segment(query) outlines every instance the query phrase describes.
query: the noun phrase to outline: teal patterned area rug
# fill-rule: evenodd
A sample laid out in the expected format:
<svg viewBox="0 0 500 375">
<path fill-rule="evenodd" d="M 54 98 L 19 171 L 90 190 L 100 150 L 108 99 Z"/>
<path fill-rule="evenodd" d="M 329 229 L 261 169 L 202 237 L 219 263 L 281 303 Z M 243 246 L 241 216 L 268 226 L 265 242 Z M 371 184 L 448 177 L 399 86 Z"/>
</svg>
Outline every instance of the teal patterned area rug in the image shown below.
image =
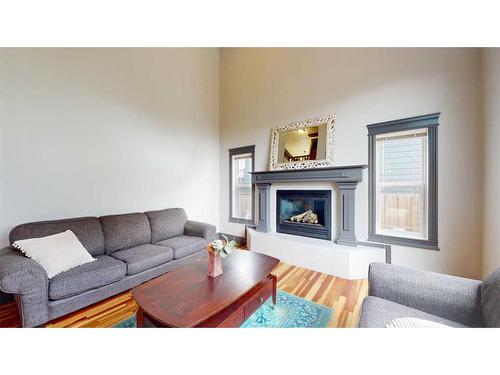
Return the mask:
<svg viewBox="0 0 500 375">
<path fill-rule="evenodd" d="M 332 308 L 327 307 L 279 290 L 277 292 L 277 305 L 273 306 L 271 298 L 266 301 L 257 311 L 244 322 L 241 328 L 326 328 L 333 312 Z"/>
<path fill-rule="evenodd" d="M 273 306 L 271 297 L 251 316 L 244 322 L 241 328 L 326 328 L 333 312 L 332 308 L 327 307 L 279 290 L 277 292 L 277 305 Z M 113 328 L 135 328 L 137 323 L 134 316 L 117 324 Z"/>
<path fill-rule="evenodd" d="M 111 328 L 136 328 L 136 317 L 135 315 L 131 317 L 118 323 Z"/>
</svg>

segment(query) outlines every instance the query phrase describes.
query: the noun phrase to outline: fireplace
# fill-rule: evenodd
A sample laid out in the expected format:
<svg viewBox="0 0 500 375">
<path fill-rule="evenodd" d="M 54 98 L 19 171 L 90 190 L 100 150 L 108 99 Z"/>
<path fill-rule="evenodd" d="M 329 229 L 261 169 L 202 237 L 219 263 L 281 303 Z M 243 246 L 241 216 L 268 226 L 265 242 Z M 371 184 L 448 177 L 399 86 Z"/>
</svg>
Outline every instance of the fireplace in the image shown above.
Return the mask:
<svg viewBox="0 0 500 375">
<path fill-rule="evenodd" d="M 321 239 L 327 240 L 331 240 L 331 190 L 277 190 L 276 209 L 276 228 L 277 232 Z"/>
</svg>

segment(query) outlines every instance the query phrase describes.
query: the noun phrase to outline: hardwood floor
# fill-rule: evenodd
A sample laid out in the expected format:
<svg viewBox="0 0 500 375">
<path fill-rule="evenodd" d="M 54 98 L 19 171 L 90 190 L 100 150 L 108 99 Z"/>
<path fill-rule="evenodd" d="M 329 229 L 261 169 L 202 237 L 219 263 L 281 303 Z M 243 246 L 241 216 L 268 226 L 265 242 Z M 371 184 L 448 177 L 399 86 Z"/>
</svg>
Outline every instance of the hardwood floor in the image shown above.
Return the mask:
<svg viewBox="0 0 500 375">
<path fill-rule="evenodd" d="M 367 279 L 353 280 L 347 280 L 330 275 L 290 265 L 281 262 L 275 269 L 274 272 L 278 277 L 278 288 L 287 292 L 298 296 L 333 308 L 334 313 L 327 327 L 334 327 L 341 328 L 357 326 L 361 304 L 368 291 L 368 284 Z"/>
<path fill-rule="evenodd" d="M 292 294 L 334 308 L 334 313 L 329 323 L 328 327 L 357 327 L 360 308 L 363 298 L 367 295 L 368 284 L 366 279 L 358 280 L 348 280 L 283 263 L 281 263 L 272 271 L 278 278 L 278 288 Z M 131 296 L 130 292 L 126 292 L 55 320 L 47 324 L 46 327 L 110 327 L 136 313 L 137 306 Z M 20 321 L 15 303 L 0 305 L 0 327 L 20 327 Z"/>
<path fill-rule="evenodd" d="M 46 328 L 65 328 L 69 327 L 76 328 L 88 328 L 111 327 L 120 322 L 130 317 L 136 313 L 137 306 L 133 299 L 130 292 L 125 292 L 113 297 L 112 297 L 88 307 L 57 319 L 45 325 Z"/>
<path fill-rule="evenodd" d="M 15 302 L 11 302 L 9 303 L 0 305 L 0 327 L 4 328 L 9 327 L 18 327 L 21 325 L 18 312 L 17 306 Z"/>
</svg>

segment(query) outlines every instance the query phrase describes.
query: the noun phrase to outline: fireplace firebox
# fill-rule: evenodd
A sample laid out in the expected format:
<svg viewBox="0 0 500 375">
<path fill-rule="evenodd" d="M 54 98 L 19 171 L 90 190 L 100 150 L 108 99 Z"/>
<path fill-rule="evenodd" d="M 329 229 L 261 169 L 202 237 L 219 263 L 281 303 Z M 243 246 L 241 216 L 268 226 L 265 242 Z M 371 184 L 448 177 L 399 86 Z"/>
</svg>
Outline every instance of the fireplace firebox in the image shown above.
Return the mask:
<svg viewBox="0 0 500 375">
<path fill-rule="evenodd" d="M 276 209 L 276 228 L 277 232 L 327 240 L 331 240 L 331 190 L 277 190 Z"/>
</svg>

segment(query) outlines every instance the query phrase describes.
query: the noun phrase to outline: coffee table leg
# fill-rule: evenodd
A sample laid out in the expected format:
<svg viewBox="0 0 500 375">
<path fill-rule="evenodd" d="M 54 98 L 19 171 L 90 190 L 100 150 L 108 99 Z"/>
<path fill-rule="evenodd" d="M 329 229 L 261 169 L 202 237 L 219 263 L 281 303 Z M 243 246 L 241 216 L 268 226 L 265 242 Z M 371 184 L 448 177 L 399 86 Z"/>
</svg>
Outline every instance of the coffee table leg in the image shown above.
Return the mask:
<svg viewBox="0 0 500 375">
<path fill-rule="evenodd" d="M 140 307 L 139 307 L 136 314 L 136 324 L 137 328 L 143 328 L 144 326 L 144 313 L 142 308 Z"/>
<path fill-rule="evenodd" d="M 277 301 L 277 276 L 271 274 L 272 282 L 272 289 L 273 287 L 272 295 L 273 307 L 276 305 Z"/>
</svg>

